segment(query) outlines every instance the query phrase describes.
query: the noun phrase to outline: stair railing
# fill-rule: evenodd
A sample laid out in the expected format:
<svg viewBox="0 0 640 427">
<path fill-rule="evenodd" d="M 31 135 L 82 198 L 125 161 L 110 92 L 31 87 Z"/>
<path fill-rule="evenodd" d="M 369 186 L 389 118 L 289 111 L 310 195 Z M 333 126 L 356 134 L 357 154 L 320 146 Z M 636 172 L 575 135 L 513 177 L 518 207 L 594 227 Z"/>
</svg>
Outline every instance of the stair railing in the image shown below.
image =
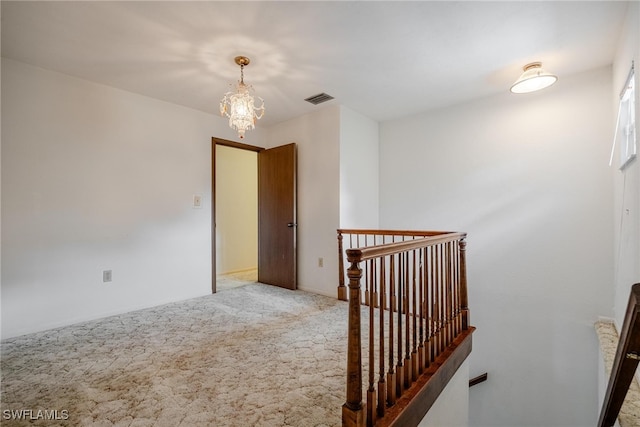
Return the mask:
<svg viewBox="0 0 640 427">
<path fill-rule="evenodd" d="M 470 327 L 467 291 L 465 233 L 435 232 L 414 232 L 358 230 L 338 230 L 339 248 L 346 233 L 361 237 L 363 247 L 346 249 L 348 286 L 347 298 L 349 303 L 347 369 L 347 396 L 342 412 L 343 426 L 417 425 L 471 350 L 471 334 L 474 328 Z M 365 346 L 361 345 L 363 330 L 365 335 Z M 366 404 L 363 400 L 363 387 L 366 394 Z"/>
<path fill-rule="evenodd" d="M 615 424 L 640 361 L 640 283 L 632 285 L 626 313 L 617 348 L 598 424 L 599 427 L 610 427 Z"/>
</svg>

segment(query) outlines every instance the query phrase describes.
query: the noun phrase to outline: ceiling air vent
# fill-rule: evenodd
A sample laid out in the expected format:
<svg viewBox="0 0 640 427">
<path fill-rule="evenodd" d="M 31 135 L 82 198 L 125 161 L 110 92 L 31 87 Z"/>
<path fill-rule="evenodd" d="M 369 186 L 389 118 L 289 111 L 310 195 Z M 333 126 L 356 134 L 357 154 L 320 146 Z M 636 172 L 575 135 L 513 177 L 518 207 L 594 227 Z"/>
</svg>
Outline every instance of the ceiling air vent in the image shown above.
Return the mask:
<svg viewBox="0 0 640 427">
<path fill-rule="evenodd" d="M 325 93 L 321 93 L 307 98 L 304 100 L 315 105 L 334 99 L 335 98 Z"/>
</svg>

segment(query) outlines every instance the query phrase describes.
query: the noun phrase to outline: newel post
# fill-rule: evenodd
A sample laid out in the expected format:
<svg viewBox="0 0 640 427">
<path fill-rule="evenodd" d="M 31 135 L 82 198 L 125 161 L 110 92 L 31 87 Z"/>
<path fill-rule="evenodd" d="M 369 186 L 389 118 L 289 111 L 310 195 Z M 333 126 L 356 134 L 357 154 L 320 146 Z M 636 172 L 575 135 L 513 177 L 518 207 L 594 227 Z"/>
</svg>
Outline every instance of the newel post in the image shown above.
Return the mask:
<svg viewBox="0 0 640 427">
<path fill-rule="evenodd" d="M 345 427 L 360 427 L 364 426 L 365 420 L 365 415 L 364 406 L 362 400 L 362 374 L 361 351 L 361 331 L 360 280 L 362 276 L 362 271 L 359 267 L 357 262 L 350 259 L 351 265 L 347 272 L 349 279 L 349 297 L 347 367 L 347 398 L 345 403 L 342 408 L 342 425 Z"/>
<path fill-rule="evenodd" d="M 459 241 L 460 255 L 460 300 L 462 316 L 462 330 L 469 330 L 469 313 L 468 302 L 467 279 L 466 256 L 466 242 L 464 238 Z"/>
<path fill-rule="evenodd" d="M 339 278 L 338 295 L 338 299 L 345 301 L 347 300 L 347 289 L 345 285 L 344 268 L 343 238 L 342 231 L 337 229 L 338 249 L 338 258 Z"/>
</svg>

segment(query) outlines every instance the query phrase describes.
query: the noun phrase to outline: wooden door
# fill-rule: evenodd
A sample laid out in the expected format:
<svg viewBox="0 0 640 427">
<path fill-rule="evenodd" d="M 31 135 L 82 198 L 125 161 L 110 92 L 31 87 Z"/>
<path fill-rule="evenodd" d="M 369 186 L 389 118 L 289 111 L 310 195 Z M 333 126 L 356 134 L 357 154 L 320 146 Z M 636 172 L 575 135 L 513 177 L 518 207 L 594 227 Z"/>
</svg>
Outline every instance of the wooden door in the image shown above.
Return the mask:
<svg viewBox="0 0 640 427">
<path fill-rule="evenodd" d="M 296 150 L 296 143 L 260 151 L 258 155 L 258 278 L 259 282 L 291 289 L 297 289 L 296 242 L 296 179 L 297 173 Z"/>
</svg>

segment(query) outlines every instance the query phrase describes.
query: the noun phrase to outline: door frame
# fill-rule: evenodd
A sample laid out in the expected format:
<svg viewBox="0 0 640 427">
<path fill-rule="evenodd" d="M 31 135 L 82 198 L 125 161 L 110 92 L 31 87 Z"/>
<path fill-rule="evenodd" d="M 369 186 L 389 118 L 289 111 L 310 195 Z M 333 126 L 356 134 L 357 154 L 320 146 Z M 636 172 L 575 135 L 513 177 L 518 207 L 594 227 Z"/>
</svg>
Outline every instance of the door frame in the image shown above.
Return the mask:
<svg viewBox="0 0 640 427">
<path fill-rule="evenodd" d="M 265 150 L 265 148 L 237 142 L 214 137 L 212 137 L 212 171 L 211 194 L 211 210 L 212 214 L 211 225 L 212 255 L 212 293 L 217 293 L 216 284 L 216 209 L 215 205 L 216 187 L 216 146 L 218 145 L 241 149 L 258 153 Z"/>
</svg>

